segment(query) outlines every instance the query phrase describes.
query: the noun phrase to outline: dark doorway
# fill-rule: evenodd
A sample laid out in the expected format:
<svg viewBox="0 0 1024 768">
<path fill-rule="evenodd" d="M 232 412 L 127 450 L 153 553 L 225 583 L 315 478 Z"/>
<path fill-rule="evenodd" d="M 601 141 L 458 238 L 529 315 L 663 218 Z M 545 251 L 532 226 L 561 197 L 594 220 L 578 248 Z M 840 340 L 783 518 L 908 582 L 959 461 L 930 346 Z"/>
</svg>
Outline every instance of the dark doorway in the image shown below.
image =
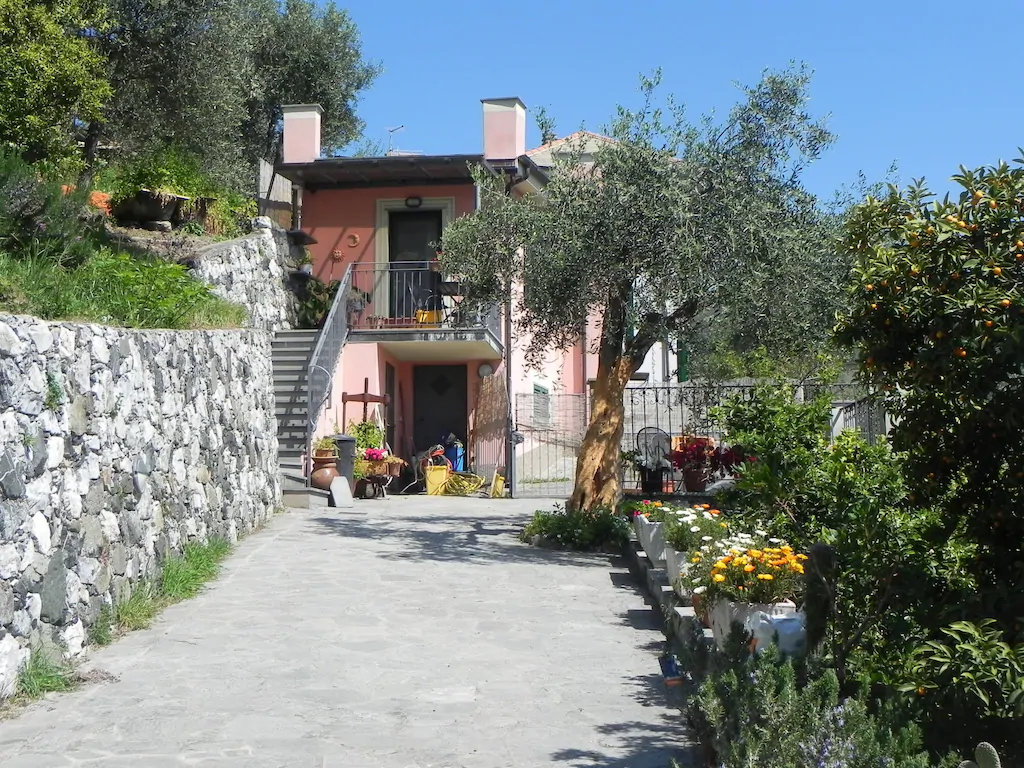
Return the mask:
<svg viewBox="0 0 1024 768">
<path fill-rule="evenodd" d="M 387 443 L 393 450 L 397 450 L 395 443 L 396 394 L 396 372 L 394 367 L 389 363 L 385 363 L 385 394 L 390 398 L 385 407 L 386 419 L 386 439 Z"/>
<path fill-rule="evenodd" d="M 467 436 L 468 389 L 467 382 L 467 365 L 422 365 L 414 367 L 414 394 L 413 398 L 414 422 L 413 436 L 416 451 L 421 451 L 432 445 L 440 443 L 451 433 L 465 443 Z"/>
<path fill-rule="evenodd" d="M 394 211 L 388 213 L 388 226 L 390 273 L 390 309 L 392 318 L 415 318 L 417 310 L 437 310 L 440 306 L 440 274 L 429 269 L 429 262 L 435 258 L 437 245 L 441 242 L 442 216 L 441 210 L 427 211 Z"/>
</svg>

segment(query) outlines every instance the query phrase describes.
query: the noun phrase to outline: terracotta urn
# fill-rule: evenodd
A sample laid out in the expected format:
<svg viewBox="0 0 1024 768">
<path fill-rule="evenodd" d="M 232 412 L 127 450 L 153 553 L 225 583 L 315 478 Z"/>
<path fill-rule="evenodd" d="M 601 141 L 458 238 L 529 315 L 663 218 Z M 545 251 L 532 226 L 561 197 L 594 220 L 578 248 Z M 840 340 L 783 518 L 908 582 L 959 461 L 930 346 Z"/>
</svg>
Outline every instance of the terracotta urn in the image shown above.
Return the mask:
<svg viewBox="0 0 1024 768">
<path fill-rule="evenodd" d="M 329 490 L 332 482 L 336 478 L 341 476 L 337 468 L 337 456 L 334 452 L 326 453 L 314 452 L 312 459 L 312 472 L 310 476 L 310 484 L 314 487 L 323 490 Z"/>
</svg>

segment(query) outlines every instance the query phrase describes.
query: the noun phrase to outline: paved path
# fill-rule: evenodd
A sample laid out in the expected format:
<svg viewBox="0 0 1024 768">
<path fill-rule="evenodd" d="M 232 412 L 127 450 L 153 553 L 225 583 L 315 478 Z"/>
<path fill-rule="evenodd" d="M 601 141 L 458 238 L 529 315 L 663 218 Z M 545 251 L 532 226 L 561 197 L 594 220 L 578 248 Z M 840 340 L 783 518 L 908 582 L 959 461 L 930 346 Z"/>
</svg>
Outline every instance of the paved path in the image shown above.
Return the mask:
<svg viewBox="0 0 1024 768">
<path fill-rule="evenodd" d="M 0 726 L 0 764 L 3 768 L 77 766 L 203 766 L 345 768 L 528 768 L 552 765 L 611 768 L 668 768 L 670 756 L 686 757 L 686 737 L 680 714 L 665 705 L 656 656 L 663 636 L 625 570 L 604 557 L 542 551 L 517 543 L 514 532 L 537 502 L 418 498 L 359 503 L 356 511 L 290 511 L 238 546 L 220 579 L 197 598 L 169 608 L 149 630 L 134 633 L 93 654 L 88 666 L 112 672 L 120 681 L 92 684 L 73 694 L 51 696 Z"/>
</svg>

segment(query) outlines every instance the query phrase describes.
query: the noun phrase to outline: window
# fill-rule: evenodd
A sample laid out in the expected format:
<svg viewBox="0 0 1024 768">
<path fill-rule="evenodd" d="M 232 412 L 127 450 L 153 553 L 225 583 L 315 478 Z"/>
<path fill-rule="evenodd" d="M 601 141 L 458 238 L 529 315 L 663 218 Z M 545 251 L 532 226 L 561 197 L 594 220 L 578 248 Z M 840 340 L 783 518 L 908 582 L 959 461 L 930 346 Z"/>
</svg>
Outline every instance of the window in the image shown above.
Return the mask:
<svg viewBox="0 0 1024 768">
<path fill-rule="evenodd" d="M 546 387 L 535 383 L 533 386 L 533 418 L 534 426 L 546 426 L 550 424 L 551 417 L 550 390 Z"/>
</svg>

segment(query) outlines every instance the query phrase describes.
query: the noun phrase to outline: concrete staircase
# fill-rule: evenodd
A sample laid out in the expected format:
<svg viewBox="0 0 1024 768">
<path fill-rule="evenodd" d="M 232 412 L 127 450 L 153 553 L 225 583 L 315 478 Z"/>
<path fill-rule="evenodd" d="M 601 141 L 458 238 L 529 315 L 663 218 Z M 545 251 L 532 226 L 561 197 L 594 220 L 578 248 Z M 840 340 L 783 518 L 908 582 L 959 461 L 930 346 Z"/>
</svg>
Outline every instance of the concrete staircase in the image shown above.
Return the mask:
<svg viewBox="0 0 1024 768">
<path fill-rule="evenodd" d="M 309 361 L 317 340 L 318 330 L 287 330 L 276 332 L 272 343 L 272 358 L 278 427 L 279 461 L 285 505 L 295 507 L 325 506 L 329 494 L 306 486 L 302 456 L 306 448 L 307 410 L 307 372 Z"/>
</svg>

